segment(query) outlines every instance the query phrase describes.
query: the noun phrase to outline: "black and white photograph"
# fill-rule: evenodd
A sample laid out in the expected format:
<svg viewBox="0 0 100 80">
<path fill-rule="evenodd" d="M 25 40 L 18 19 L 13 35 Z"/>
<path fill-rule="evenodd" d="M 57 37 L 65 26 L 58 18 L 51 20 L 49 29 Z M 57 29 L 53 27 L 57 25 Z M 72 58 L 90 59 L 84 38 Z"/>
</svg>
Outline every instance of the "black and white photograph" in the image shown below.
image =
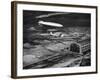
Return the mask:
<svg viewBox="0 0 100 80">
<path fill-rule="evenodd" d="M 61 67 L 59 68 L 68 67 L 74 67 L 87 66 L 91 66 L 91 14 L 83 13 L 79 13 L 61 12 L 53 12 L 39 11 L 35 11 L 23 10 L 23 69 L 29 69 L 48 68 L 56 68 Z"/>
<path fill-rule="evenodd" d="M 12 62 L 12 78 L 36 77 L 57 76 L 70 75 L 89 74 L 93 73 L 97 73 L 97 7 L 95 6 L 74 5 L 66 4 L 60 4 L 44 3 L 26 2 L 14 1 L 16 2 L 12 2 L 12 54 L 11 58 Z"/>
</svg>

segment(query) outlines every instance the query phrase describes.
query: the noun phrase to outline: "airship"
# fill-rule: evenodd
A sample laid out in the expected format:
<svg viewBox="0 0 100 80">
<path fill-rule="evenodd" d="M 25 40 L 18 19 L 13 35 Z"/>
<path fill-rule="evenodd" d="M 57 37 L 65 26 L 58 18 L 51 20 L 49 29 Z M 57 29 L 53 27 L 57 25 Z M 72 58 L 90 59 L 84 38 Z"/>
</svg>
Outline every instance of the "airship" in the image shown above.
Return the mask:
<svg viewBox="0 0 100 80">
<path fill-rule="evenodd" d="M 59 23 L 51 22 L 41 21 L 37 22 L 40 24 L 38 25 L 45 25 L 51 27 L 49 26 L 54 27 L 63 27 L 63 25 Z"/>
</svg>

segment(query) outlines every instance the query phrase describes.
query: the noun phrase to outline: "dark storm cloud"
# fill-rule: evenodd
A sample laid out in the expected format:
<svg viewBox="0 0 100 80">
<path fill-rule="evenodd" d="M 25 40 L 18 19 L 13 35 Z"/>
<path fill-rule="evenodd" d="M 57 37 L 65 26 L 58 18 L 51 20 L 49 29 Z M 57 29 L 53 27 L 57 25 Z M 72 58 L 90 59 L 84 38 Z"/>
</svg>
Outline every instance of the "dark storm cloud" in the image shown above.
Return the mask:
<svg viewBox="0 0 100 80">
<path fill-rule="evenodd" d="M 90 19 L 91 15 L 90 14 L 80 13 L 67 13 L 63 12 L 65 13 L 57 12 L 53 12 L 39 11 L 30 11 L 24 10 L 23 13 L 23 18 L 24 22 L 22 22 L 26 25 L 32 25 L 36 26 L 39 20 L 49 21 L 50 23 L 50 21 L 53 22 L 59 23 L 63 25 L 65 26 L 63 27 L 75 26 L 73 27 L 78 26 L 83 26 L 87 27 L 85 26 L 90 27 L 91 21 L 90 23 Z M 48 16 L 49 13 L 50 16 Z M 39 17 L 41 18 L 36 18 Z"/>
</svg>

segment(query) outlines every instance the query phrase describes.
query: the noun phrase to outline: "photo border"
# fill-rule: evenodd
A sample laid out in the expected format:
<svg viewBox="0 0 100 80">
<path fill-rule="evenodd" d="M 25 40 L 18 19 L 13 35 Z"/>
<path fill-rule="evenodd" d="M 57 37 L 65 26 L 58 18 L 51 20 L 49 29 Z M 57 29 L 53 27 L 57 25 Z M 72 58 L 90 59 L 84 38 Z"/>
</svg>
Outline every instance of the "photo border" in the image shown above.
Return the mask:
<svg viewBox="0 0 100 80">
<path fill-rule="evenodd" d="M 98 40 L 98 31 L 97 33 L 98 27 L 97 28 L 98 21 L 98 17 L 97 19 L 98 14 L 97 13 L 98 13 L 98 9 L 97 6 L 82 5 L 78 5 L 68 4 L 61 4 L 51 3 L 47 3 L 33 2 L 19 1 L 12 1 L 11 4 L 11 77 L 16 79 L 19 78 L 30 78 L 35 77 L 33 78 L 38 77 L 43 77 L 58 76 L 73 75 L 89 74 L 93 74 L 98 72 L 98 64 L 97 66 L 98 62 L 98 53 L 97 55 L 98 46 L 97 48 L 98 42 L 97 44 Z M 66 6 L 71 7 L 88 8 L 91 8 L 96 9 L 96 70 L 95 72 L 86 72 L 74 73 L 70 73 L 56 74 L 43 75 L 39 75 L 27 76 L 17 76 L 17 56 L 18 58 L 17 53 L 17 4 L 28 4 L 29 5 L 30 4 L 43 5 L 58 6 L 68 7 Z"/>
</svg>

